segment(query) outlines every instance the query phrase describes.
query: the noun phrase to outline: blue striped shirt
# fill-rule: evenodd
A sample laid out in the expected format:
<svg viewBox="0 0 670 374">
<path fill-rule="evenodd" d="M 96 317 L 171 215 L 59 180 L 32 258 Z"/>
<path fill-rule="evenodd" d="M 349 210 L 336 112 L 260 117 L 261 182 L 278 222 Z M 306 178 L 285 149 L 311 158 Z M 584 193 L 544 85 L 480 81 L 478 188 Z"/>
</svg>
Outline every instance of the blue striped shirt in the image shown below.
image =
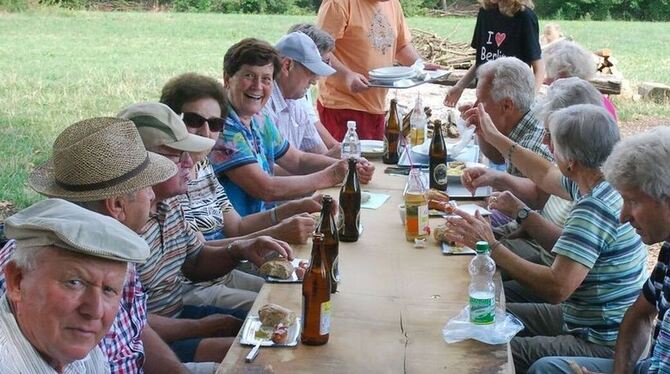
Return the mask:
<svg viewBox="0 0 670 374">
<path fill-rule="evenodd" d="M 157 204 L 157 212 L 151 216 L 147 224 L 143 227 L 141 235 L 149 245 L 151 251 L 150 256 L 144 264 L 136 265 L 147 296 L 147 308 L 148 312 L 167 317 L 176 317 L 181 313 L 183 305 L 182 298 L 183 294 L 182 285 L 184 278 L 181 269 L 186 260 L 198 255 L 204 246 L 193 230 L 187 226 L 178 195 Z"/>
<path fill-rule="evenodd" d="M 620 224 L 619 215 L 623 202 L 619 193 L 607 182 L 603 181 L 594 186 L 590 194 L 582 195 L 576 183 L 563 177 L 563 186 L 569 192 L 576 203 L 564 226 L 563 231 L 552 251 L 556 255 L 561 255 L 581 264 L 590 269 L 584 281 L 562 305 L 565 321 L 570 332 L 590 342 L 614 347 L 621 321 L 626 310 L 637 298 L 647 275 L 646 270 L 647 250 L 630 224 Z"/>
<path fill-rule="evenodd" d="M 658 312 L 656 325 L 653 337 L 655 340 L 651 356 L 651 365 L 648 373 L 670 373 L 670 242 L 665 242 L 662 247 L 659 253 L 658 259 L 652 274 L 644 285 L 642 294 L 649 303 L 655 305 Z"/>
</svg>

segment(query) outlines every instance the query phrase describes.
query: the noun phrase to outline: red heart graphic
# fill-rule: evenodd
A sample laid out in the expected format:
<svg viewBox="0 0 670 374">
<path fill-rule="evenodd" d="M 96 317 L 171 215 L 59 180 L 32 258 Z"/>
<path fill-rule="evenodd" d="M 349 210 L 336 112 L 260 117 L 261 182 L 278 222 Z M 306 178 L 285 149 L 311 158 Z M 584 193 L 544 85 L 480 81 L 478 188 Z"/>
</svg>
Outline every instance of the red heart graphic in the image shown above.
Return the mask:
<svg viewBox="0 0 670 374">
<path fill-rule="evenodd" d="M 496 43 L 499 48 L 502 43 L 503 43 L 506 38 L 506 33 L 496 33 L 495 38 Z"/>
</svg>

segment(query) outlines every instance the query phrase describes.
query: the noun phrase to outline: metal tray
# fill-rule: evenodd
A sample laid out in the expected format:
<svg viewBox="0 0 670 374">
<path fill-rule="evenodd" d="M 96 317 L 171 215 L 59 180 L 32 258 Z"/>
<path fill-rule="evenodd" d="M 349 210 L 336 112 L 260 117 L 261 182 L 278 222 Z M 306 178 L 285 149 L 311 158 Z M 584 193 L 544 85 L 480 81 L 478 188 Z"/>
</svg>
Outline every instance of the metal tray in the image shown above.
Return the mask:
<svg viewBox="0 0 670 374">
<path fill-rule="evenodd" d="M 291 347 L 296 346 L 300 338 L 301 321 L 301 317 L 297 317 L 296 321 L 293 325 L 289 326 L 288 333 L 287 343 L 283 344 L 276 344 L 269 339 L 262 339 L 256 338 L 256 332 L 260 329 L 262 325 L 258 315 L 249 315 L 245 321 L 240 332 L 240 343 L 243 345 L 255 346 L 259 341 L 261 346 L 268 347 Z"/>
<path fill-rule="evenodd" d="M 369 79 L 369 87 L 388 88 L 405 89 L 414 87 L 426 83 L 430 83 L 438 80 L 445 79 L 451 74 L 451 71 L 439 70 L 434 71 L 423 71 L 427 74 L 424 76 L 420 75 L 408 78 L 395 80 L 391 79 L 380 79 L 376 80 L 372 78 Z"/>
</svg>

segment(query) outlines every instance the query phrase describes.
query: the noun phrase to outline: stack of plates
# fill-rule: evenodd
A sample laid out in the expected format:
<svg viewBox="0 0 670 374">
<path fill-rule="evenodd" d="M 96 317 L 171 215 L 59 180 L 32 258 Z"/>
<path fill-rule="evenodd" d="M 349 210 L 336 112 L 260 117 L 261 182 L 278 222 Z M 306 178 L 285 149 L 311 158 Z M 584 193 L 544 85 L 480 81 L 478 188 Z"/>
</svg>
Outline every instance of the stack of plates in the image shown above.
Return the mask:
<svg viewBox="0 0 670 374">
<path fill-rule="evenodd" d="M 403 79 L 410 79 L 416 75 L 416 71 L 412 67 L 398 66 L 394 66 L 392 67 L 385 67 L 376 69 L 369 71 L 369 75 L 370 79 L 383 82 L 392 82 L 397 81 Z"/>
</svg>

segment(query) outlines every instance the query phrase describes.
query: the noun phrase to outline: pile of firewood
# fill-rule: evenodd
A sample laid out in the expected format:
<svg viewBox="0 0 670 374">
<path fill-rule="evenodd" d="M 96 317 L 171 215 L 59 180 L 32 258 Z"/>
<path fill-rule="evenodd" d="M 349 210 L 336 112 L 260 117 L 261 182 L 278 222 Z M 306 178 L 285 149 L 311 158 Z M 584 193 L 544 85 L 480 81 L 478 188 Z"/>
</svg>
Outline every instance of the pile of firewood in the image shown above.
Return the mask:
<svg viewBox="0 0 670 374">
<path fill-rule="evenodd" d="M 429 61 L 438 65 L 446 69 L 467 69 L 475 63 L 475 50 L 470 47 L 468 43 L 451 42 L 446 38 L 442 38 L 432 33 L 417 29 L 412 29 L 413 43 L 419 53 L 425 61 Z"/>
</svg>

